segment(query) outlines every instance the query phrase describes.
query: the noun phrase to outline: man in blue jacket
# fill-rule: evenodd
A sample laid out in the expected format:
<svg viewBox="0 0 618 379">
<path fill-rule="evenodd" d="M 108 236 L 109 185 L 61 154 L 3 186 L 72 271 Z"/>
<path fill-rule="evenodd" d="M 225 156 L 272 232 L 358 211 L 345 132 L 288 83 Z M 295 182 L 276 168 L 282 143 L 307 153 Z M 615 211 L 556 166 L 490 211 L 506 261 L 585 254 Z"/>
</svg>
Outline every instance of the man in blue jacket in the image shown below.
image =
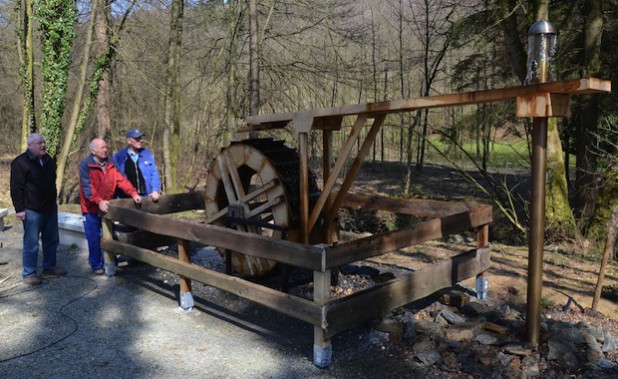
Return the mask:
<svg viewBox="0 0 618 379">
<path fill-rule="evenodd" d="M 159 200 L 161 188 L 160 180 L 158 170 L 152 152 L 142 146 L 142 140 L 143 134 L 137 129 L 132 129 L 127 132 L 126 137 L 128 146 L 115 154 L 113 158 L 117 169 L 130 181 L 137 190 L 138 194 L 143 197 L 149 196 L 155 202 Z"/>
</svg>

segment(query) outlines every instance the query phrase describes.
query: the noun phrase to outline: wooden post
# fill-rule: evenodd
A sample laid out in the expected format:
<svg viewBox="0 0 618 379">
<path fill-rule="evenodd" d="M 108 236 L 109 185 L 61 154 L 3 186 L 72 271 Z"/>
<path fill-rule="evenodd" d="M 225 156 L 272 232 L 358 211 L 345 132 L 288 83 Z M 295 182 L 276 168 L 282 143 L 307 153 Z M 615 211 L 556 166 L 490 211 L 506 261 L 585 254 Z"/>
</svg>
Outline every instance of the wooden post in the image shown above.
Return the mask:
<svg viewBox="0 0 618 379">
<path fill-rule="evenodd" d="M 490 225 L 487 224 L 480 226 L 477 231 L 477 246 L 478 248 L 482 248 L 489 245 L 489 226 Z"/>
<path fill-rule="evenodd" d="M 330 338 L 327 337 L 326 330 L 322 327 L 326 324 L 326 320 L 322 319 L 321 322 L 322 326 L 314 326 L 314 338 L 313 361 L 316 366 L 323 368 L 329 366 L 332 361 L 332 347 Z M 330 288 L 331 270 L 327 270 L 323 272 L 319 271 L 314 271 L 314 301 L 317 305 L 322 306 L 328 302 L 330 294 Z M 326 317 L 323 313 L 322 318 Z"/>
<path fill-rule="evenodd" d="M 477 298 L 482 299 L 486 299 L 488 290 L 488 271 L 483 271 L 477 275 L 476 280 L 476 284 Z M 477 231 L 477 248 L 483 248 L 489 246 L 489 226 L 490 225 L 486 224 L 479 227 Z"/>
<path fill-rule="evenodd" d="M 309 222 L 309 190 L 308 185 L 309 181 L 308 152 L 308 133 L 302 131 L 299 135 L 299 152 L 300 156 L 299 169 L 300 210 L 300 223 L 301 243 L 308 244 L 309 242 L 309 230 L 308 226 Z"/>
<path fill-rule="evenodd" d="M 104 249 L 103 253 L 105 274 L 108 276 L 112 276 L 116 275 L 116 263 L 115 254 Z M 113 220 L 103 219 L 102 222 L 102 239 L 107 240 L 113 240 Z"/>
<path fill-rule="evenodd" d="M 323 130 L 323 181 L 325 184 L 331 173 L 331 166 L 330 168 L 331 160 L 332 136 L 332 130 Z M 330 246 L 333 242 L 333 222 L 326 219 L 323 226 L 324 240 Z M 329 194 L 326 200 L 324 211 L 326 215 L 330 209 L 333 200 L 331 194 Z"/>
<path fill-rule="evenodd" d="M 191 280 L 184 277 L 180 276 L 179 280 L 180 288 L 179 294 L 180 302 L 180 306 L 185 310 L 190 310 L 194 305 L 193 298 L 191 292 Z M 190 241 L 179 239 L 178 242 L 178 259 L 183 262 L 190 263 L 189 253 L 190 249 Z"/>
</svg>

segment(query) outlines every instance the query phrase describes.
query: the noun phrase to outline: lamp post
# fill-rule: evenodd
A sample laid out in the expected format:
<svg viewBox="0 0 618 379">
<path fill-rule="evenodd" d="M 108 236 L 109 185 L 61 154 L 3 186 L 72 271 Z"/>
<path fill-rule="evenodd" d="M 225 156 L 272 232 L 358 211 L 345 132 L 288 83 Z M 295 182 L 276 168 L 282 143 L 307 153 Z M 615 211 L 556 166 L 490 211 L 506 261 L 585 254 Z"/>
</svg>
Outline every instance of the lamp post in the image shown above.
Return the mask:
<svg viewBox="0 0 618 379">
<path fill-rule="evenodd" d="M 542 285 L 544 235 L 545 227 L 545 196 L 546 174 L 547 127 L 548 117 L 533 117 L 532 142 L 531 204 L 530 213 L 527 301 L 527 337 L 530 342 L 538 344 L 539 340 Z M 531 26 L 528 35 L 529 50 L 528 54 L 526 84 L 535 84 L 547 82 L 552 72 L 550 65 L 555 55 L 557 36 L 556 31 L 552 24 L 545 20 L 540 20 Z"/>
</svg>

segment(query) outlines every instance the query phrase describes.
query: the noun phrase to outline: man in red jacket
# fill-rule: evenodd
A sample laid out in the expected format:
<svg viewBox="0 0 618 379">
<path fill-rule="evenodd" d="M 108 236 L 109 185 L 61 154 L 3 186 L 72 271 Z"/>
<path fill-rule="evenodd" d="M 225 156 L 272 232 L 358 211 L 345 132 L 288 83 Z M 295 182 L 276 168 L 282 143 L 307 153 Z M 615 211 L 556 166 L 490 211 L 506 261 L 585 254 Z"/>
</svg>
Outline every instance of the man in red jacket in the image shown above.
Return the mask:
<svg viewBox="0 0 618 379">
<path fill-rule="evenodd" d="M 108 150 L 106 142 L 102 139 L 96 137 L 89 145 L 91 154 L 80 162 L 79 168 L 80 182 L 80 200 L 84 221 L 84 226 L 89 248 L 89 262 L 94 273 L 100 275 L 105 274 L 103 256 L 100 242 L 101 234 L 101 219 L 98 211 L 105 213 L 108 211 L 109 202 L 114 196 L 116 189 L 120 189 L 132 198 L 136 204 L 141 204 L 141 198 L 133 186 L 115 167 L 112 160 L 108 158 Z"/>
</svg>

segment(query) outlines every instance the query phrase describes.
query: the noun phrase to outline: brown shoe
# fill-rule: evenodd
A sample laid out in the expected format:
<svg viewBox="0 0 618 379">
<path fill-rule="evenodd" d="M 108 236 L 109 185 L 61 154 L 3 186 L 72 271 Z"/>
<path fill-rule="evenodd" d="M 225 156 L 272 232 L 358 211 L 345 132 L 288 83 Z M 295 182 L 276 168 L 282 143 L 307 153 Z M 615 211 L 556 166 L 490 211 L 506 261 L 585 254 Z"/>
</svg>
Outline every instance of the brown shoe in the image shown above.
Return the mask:
<svg viewBox="0 0 618 379">
<path fill-rule="evenodd" d="M 56 276 L 63 276 L 67 275 L 67 272 L 63 270 L 58 268 L 53 268 L 55 269 L 44 269 L 43 271 L 43 275 Z"/>
<path fill-rule="evenodd" d="M 42 281 L 37 275 L 33 274 L 35 275 L 30 275 L 26 277 L 23 278 L 23 282 L 26 284 L 31 285 L 38 285 L 42 284 Z"/>
<path fill-rule="evenodd" d="M 100 269 L 93 270 L 93 273 L 96 275 L 103 275 L 105 272 L 103 268 L 98 268 Z"/>
</svg>

